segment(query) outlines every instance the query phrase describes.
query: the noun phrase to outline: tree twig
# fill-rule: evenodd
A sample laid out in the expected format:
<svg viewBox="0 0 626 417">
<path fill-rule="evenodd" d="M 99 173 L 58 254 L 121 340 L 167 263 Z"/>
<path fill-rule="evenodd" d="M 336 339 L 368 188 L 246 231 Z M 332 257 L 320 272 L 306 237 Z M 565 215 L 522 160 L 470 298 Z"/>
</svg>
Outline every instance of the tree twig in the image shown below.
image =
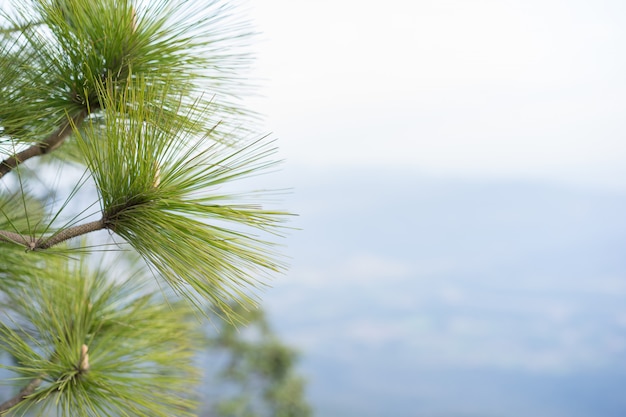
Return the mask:
<svg viewBox="0 0 626 417">
<path fill-rule="evenodd" d="M 72 238 L 77 237 L 95 231 L 107 228 L 104 218 L 96 221 L 86 223 L 70 227 L 62 230 L 50 236 L 45 237 L 41 237 L 37 239 L 32 236 L 17 233 L 8 231 L 0 231 L 0 241 L 2 241 L 20 244 L 26 247 L 27 251 L 32 251 L 40 249 L 47 249 Z"/>
<path fill-rule="evenodd" d="M 18 153 L 7 158 L 0 163 L 0 178 L 11 171 L 20 164 L 33 157 L 45 154 L 55 149 L 62 144 L 65 139 L 70 135 L 74 127 L 80 125 L 89 113 L 87 109 L 84 109 L 66 122 L 41 142 L 33 145 L 26 149 Z"/>
<path fill-rule="evenodd" d="M 34 393 L 35 390 L 40 386 L 43 381 L 43 378 L 35 378 L 28 383 L 25 387 L 21 389 L 19 393 L 15 396 L 6 401 L 0 405 L 0 413 L 2 416 L 5 412 L 24 400 L 28 396 Z"/>
</svg>

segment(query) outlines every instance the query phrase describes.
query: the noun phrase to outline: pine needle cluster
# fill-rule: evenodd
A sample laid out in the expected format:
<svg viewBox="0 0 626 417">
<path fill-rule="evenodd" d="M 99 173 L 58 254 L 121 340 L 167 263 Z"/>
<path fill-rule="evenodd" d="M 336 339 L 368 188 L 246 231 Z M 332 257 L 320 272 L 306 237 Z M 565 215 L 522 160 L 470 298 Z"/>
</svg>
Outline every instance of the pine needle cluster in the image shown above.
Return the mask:
<svg viewBox="0 0 626 417">
<path fill-rule="evenodd" d="M 139 276 L 132 276 L 121 282 L 110 282 L 106 271 L 89 271 L 86 265 L 68 265 L 66 259 L 45 257 L 29 274 L 28 281 L 20 280 L 4 291 L 7 314 L 0 326 L 0 337 L 3 342 L 3 350 L 11 356 L 13 364 L 5 367 L 16 375 L 10 382 L 29 388 L 24 401 L 17 401 L 11 408 L 12 416 L 34 412 L 38 415 L 89 416 L 192 416 L 196 405 L 189 393 L 189 387 L 198 383 L 200 373 L 192 365 L 199 338 L 197 325 L 187 317 L 191 311 L 183 304 L 170 306 L 159 291 L 146 291 Z"/>
<path fill-rule="evenodd" d="M 254 288 L 264 284 L 269 275 L 285 269 L 273 243 L 290 213 L 263 207 L 262 192 L 243 194 L 228 191 L 229 184 L 275 167 L 275 146 L 269 138 L 255 136 L 247 127 L 253 115 L 241 106 L 240 98 L 247 90 L 244 70 L 251 60 L 245 49 L 251 34 L 247 23 L 238 19 L 234 3 L 220 0 L 195 1 L 191 0 L 34 0 L 14 2 L 0 17 L 0 301 L 3 305 L 0 322 L 0 345 L 8 359 L 4 368 L 15 376 L 11 384 L 22 389 L 0 406 L 0 415 L 125 416 L 192 416 L 195 404 L 190 389 L 199 379 L 192 358 L 201 341 L 194 313 L 211 311 L 233 321 L 237 319 L 235 305 L 248 309 L 255 306 Z M 92 235 L 102 230 L 129 246 L 160 286 L 146 284 L 143 273 L 112 273 L 111 264 L 132 263 L 121 253 L 118 263 L 100 263 L 90 252 Z M 80 168 L 82 176 L 61 178 L 57 184 L 70 189 L 65 201 L 55 201 L 32 185 L 34 178 L 49 176 L 59 164 Z M 85 195 L 96 195 L 97 201 L 85 202 Z"/>
</svg>

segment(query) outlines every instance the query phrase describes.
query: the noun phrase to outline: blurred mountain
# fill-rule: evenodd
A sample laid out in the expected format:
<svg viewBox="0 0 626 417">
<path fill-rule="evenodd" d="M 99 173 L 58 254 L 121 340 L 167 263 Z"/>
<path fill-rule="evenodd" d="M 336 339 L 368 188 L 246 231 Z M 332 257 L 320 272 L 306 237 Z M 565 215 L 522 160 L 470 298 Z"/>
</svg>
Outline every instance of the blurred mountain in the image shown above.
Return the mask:
<svg viewBox="0 0 626 417">
<path fill-rule="evenodd" d="M 300 214 L 288 243 L 292 267 L 287 277 L 274 283 L 274 288 L 264 295 L 264 303 L 283 338 L 304 352 L 303 370 L 309 378 L 310 396 L 319 417 L 382 416 L 409 417 L 485 416 L 606 417 L 626 415 L 626 398 L 620 388 L 626 381 L 626 257 L 626 193 L 572 188 L 552 184 L 506 181 L 443 180 L 405 173 L 345 172 L 292 174 L 297 187 L 287 206 Z"/>
</svg>

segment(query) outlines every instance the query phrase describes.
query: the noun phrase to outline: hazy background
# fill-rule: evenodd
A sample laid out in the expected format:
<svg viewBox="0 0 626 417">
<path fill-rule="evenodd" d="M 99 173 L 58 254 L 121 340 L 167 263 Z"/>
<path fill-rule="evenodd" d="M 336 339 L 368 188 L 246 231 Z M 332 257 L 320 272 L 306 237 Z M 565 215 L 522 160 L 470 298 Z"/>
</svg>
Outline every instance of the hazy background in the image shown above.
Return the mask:
<svg viewBox="0 0 626 417">
<path fill-rule="evenodd" d="M 284 205 L 301 215 L 292 225 L 302 228 L 285 241 L 293 268 L 264 295 L 265 305 L 283 337 L 303 352 L 302 370 L 309 379 L 309 395 L 320 417 L 585 416 L 626 416 L 626 260 L 626 150 L 625 83 L 626 3 L 616 0 L 432 0 L 374 2 L 343 0 L 257 0 L 250 3 L 250 14 L 263 36 L 256 48 L 259 58 L 254 74 L 264 80 L 263 96 L 250 102 L 265 115 L 265 126 L 279 141 L 285 169 L 271 178 L 279 186 L 294 186 Z"/>
</svg>

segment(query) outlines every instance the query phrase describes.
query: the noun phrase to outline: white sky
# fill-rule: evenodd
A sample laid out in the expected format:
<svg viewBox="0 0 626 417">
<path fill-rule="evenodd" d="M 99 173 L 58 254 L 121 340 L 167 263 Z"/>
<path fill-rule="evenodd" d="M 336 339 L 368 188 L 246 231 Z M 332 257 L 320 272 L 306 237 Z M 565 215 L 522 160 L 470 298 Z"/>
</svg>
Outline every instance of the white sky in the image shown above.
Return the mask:
<svg viewBox="0 0 626 417">
<path fill-rule="evenodd" d="M 626 3 L 621 0 L 390 0 L 383 2 L 348 0 L 257 0 L 250 2 L 252 17 L 264 35 L 257 47 L 259 76 L 266 78 L 262 92 L 265 98 L 254 103 L 266 117 L 267 126 L 279 139 L 282 155 L 290 164 L 314 169 L 359 166 L 375 169 L 400 168 L 435 175 L 527 178 L 626 189 L 626 24 Z"/>
</svg>

